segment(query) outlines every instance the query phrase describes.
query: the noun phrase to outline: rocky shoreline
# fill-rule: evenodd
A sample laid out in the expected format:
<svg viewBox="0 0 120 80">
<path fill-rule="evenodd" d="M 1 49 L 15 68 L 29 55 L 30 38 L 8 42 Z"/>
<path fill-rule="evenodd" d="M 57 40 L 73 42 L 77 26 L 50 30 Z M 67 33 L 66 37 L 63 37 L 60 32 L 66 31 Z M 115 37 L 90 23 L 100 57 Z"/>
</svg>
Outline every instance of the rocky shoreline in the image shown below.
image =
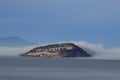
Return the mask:
<svg viewBox="0 0 120 80">
<path fill-rule="evenodd" d="M 59 44 L 54 44 L 43 46 L 37 47 L 25 53 L 20 55 L 20 56 L 33 57 L 40 57 L 44 58 L 53 57 L 57 58 L 58 57 L 88 57 L 92 56 L 89 54 L 81 48 L 72 43 L 63 43 Z"/>
</svg>

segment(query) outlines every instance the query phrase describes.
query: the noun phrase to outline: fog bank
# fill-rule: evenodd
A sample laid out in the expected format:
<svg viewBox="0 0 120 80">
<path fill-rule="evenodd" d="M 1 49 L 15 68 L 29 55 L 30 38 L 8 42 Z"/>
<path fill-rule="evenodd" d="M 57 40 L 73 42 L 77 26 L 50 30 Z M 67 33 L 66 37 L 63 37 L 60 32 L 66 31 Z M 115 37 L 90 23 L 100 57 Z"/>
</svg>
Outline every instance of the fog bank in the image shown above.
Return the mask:
<svg viewBox="0 0 120 80">
<path fill-rule="evenodd" d="M 69 41 L 77 45 L 83 49 L 88 53 L 92 55 L 93 56 L 89 58 L 94 59 L 120 59 L 120 48 L 119 47 L 113 48 L 105 48 L 104 45 L 98 44 L 89 43 L 84 41 Z M 50 44 L 52 43 L 45 43 L 47 44 L 42 44 L 33 46 L 19 47 L 0 47 L 0 56 L 19 56 L 19 55 L 28 51 L 31 49 L 32 49 L 38 46 Z"/>
</svg>

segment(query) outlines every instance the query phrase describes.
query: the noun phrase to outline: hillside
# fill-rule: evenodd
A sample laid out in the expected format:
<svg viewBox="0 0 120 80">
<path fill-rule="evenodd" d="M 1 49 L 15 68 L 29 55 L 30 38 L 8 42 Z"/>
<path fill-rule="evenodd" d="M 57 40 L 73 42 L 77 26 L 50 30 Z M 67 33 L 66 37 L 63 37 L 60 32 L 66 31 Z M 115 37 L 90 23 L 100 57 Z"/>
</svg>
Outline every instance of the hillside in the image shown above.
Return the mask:
<svg viewBox="0 0 120 80">
<path fill-rule="evenodd" d="M 90 55 L 85 51 L 81 48 L 72 43 L 64 43 L 60 44 L 54 44 L 43 46 L 37 47 L 23 54 L 21 54 L 21 56 L 25 56 L 38 57 L 89 57 Z"/>
<path fill-rule="evenodd" d="M 4 38 L 0 38 L 0 47 L 18 47 L 31 45 L 37 44 L 35 43 L 29 42 L 25 40 L 18 37 L 6 37 Z"/>
</svg>

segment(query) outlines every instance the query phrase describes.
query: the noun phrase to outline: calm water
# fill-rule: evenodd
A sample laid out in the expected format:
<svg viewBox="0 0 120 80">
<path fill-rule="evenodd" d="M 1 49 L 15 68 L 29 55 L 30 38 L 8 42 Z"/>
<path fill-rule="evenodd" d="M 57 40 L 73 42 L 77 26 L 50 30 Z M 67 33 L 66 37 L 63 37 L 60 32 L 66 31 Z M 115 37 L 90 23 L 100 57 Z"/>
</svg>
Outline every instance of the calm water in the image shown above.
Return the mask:
<svg viewBox="0 0 120 80">
<path fill-rule="evenodd" d="M 0 57 L 0 80 L 120 80 L 120 60 L 90 60 L 70 58 L 63 58 L 59 59 L 53 58 L 52 59 L 48 58 L 39 58 L 15 57 Z"/>
</svg>

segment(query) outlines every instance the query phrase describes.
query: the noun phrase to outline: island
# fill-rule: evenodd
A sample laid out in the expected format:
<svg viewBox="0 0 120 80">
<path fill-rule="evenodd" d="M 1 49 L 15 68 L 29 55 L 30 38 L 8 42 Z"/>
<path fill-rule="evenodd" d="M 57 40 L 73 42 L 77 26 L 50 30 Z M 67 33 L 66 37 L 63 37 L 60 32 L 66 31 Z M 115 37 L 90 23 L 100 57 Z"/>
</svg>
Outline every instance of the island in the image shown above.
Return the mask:
<svg viewBox="0 0 120 80">
<path fill-rule="evenodd" d="M 62 43 L 58 44 L 54 44 L 43 46 L 37 47 L 27 52 L 20 55 L 20 56 L 35 57 L 50 58 L 51 57 L 55 58 L 66 57 L 88 57 L 92 56 L 89 54 L 81 48 L 76 45 L 72 43 Z"/>
</svg>

